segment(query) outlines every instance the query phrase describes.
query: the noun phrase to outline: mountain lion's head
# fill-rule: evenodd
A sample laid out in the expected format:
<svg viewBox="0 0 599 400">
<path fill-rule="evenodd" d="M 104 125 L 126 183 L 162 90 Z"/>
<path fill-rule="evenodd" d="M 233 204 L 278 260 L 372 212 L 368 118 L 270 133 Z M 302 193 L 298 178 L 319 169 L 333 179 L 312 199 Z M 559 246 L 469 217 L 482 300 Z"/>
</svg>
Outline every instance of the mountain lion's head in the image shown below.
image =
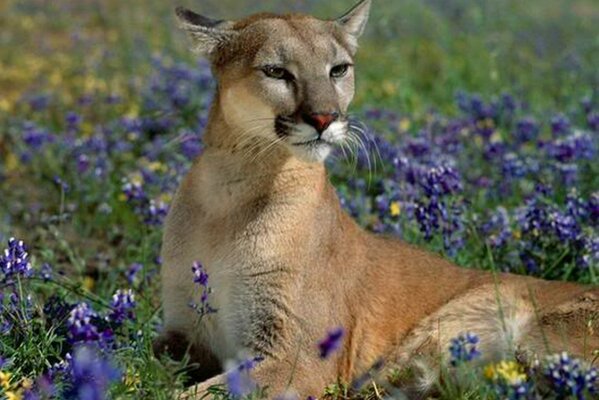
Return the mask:
<svg viewBox="0 0 599 400">
<path fill-rule="evenodd" d="M 177 15 L 183 28 L 191 36 L 194 50 L 209 58 L 218 83 L 218 106 L 228 128 L 226 144 L 247 146 L 259 141 L 276 146 L 283 145 L 295 155 L 305 160 L 323 161 L 334 146 L 348 138 L 347 108 L 354 95 L 354 77 L 353 62 L 358 40 L 364 29 L 368 17 L 371 0 L 363 0 L 337 20 L 321 20 L 308 15 L 294 14 L 287 15 L 259 14 L 237 21 L 213 20 L 182 8 L 177 8 Z"/>
</svg>

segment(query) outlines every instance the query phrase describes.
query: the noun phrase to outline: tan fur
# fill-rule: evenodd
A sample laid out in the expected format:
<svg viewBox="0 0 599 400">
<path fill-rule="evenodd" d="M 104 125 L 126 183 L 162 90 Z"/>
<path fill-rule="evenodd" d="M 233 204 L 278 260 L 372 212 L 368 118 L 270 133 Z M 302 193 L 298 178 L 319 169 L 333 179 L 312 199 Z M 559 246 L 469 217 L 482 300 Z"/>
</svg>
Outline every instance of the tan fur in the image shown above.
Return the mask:
<svg viewBox="0 0 599 400">
<path fill-rule="evenodd" d="M 335 109 L 344 114 L 353 94 L 353 74 L 331 84 L 326 74 L 332 60 L 322 61 L 334 47 L 350 56 L 368 13 L 369 1 L 364 2 L 338 21 L 321 21 L 311 17 L 260 15 L 241 21 L 193 31 L 217 36 L 215 41 L 201 39 L 201 51 L 212 59 L 219 86 L 205 135 L 206 149 L 193 166 L 177 193 L 166 223 L 162 253 L 164 264 L 162 272 L 165 333 L 155 346 L 157 350 L 181 348 L 182 337 L 192 344 L 191 356 L 200 363 L 199 378 L 206 380 L 186 393 L 190 397 L 199 396 L 211 385 L 224 383 L 224 375 L 218 375 L 226 362 L 242 353 L 265 356 L 252 375 L 273 397 L 291 388 L 303 397 L 321 394 L 324 387 L 338 379 L 350 382 L 381 358 L 401 366 L 413 363 L 430 375 L 421 386 L 427 390 L 440 354 L 445 352 L 451 338 L 467 331 L 478 333 L 485 362 L 525 349 L 540 353 L 564 349 L 588 360 L 591 349 L 599 347 L 596 324 L 599 290 L 576 285 L 458 268 L 445 260 L 397 240 L 376 236 L 361 229 L 341 208 L 336 194 L 317 151 L 298 155 L 289 138 L 278 140 L 273 127 L 273 117 L 306 106 Z M 267 81 L 253 69 L 255 63 L 282 48 L 290 54 L 289 67 L 298 77 L 296 91 L 286 90 L 280 82 Z M 189 300 L 199 301 L 199 293 L 193 283 L 190 268 L 194 261 L 201 261 L 210 275 L 211 303 L 218 311 L 197 322 L 197 315 L 188 306 Z M 327 360 L 319 360 L 316 344 L 333 327 L 342 326 L 346 332 L 342 349 Z M 303 124 L 297 135 L 310 132 Z M 228 31 L 209 33 L 220 26 Z"/>
</svg>

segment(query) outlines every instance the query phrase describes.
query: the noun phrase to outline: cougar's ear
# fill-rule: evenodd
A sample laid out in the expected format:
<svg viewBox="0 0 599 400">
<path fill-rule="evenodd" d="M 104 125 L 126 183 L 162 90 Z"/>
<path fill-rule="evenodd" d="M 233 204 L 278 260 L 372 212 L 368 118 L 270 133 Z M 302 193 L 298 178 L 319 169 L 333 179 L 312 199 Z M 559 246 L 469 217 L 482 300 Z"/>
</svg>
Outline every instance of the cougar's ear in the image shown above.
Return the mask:
<svg viewBox="0 0 599 400">
<path fill-rule="evenodd" d="M 232 29 L 233 22 L 221 20 L 215 20 L 201 15 L 182 7 L 177 7 L 175 11 L 181 28 L 186 31 L 192 42 L 192 48 L 194 52 L 211 58 L 217 53 L 219 49 L 227 45 L 238 33 Z"/>
<path fill-rule="evenodd" d="M 370 0 L 362 0 L 347 12 L 336 20 L 336 23 L 340 25 L 345 31 L 347 33 L 355 39 L 358 39 L 364 31 L 368 19 L 372 1 Z"/>
</svg>

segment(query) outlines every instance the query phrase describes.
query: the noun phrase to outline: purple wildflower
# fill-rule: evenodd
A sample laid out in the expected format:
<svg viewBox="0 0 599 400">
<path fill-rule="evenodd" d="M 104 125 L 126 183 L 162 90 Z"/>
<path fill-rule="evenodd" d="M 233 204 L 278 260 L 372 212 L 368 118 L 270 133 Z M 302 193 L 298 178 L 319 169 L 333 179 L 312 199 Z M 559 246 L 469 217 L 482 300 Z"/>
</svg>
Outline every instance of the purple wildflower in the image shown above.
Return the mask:
<svg viewBox="0 0 599 400">
<path fill-rule="evenodd" d="M 143 265 L 139 263 L 134 263 L 129 266 L 129 267 L 126 272 L 126 274 L 127 280 L 130 285 L 133 285 L 136 279 L 137 273 L 143 269 Z"/>
<path fill-rule="evenodd" d="M 2 274 L 2 281 L 6 281 L 10 282 L 14 275 L 19 275 L 26 278 L 32 276 L 33 272 L 26 246 L 23 241 L 12 238 L 11 237 L 8 242 L 8 247 L 0 257 L 0 271 Z"/>
<path fill-rule="evenodd" d="M 232 365 L 229 363 L 229 369 L 226 375 L 227 387 L 231 395 L 236 398 L 244 397 L 255 391 L 258 387 L 255 381 L 250 377 L 250 371 L 254 369 L 258 363 L 262 361 L 263 357 L 256 357 L 252 358 L 248 358 L 237 364 Z"/>
<path fill-rule="evenodd" d="M 130 182 L 125 180 L 122 187 L 122 191 L 128 203 L 132 205 L 135 213 L 141 217 L 144 223 L 154 226 L 162 224 L 168 212 L 168 205 L 161 201 L 157 201 L 150 199 L 143 189 L 142 184 L 135 182 Z"/>
<path fill-rule="evenodd" d="M 451 340 L 451 343 L 449 347 L 451 365 L 455 366 L 461 363 L 469 362 L 481 356 L 481 354 L 476 347 L 479 342 L 479 337 L 471 333 L 465 333 Z"/>
<path fill-rule="evenodd" d="M 569 133 L 570 127 L 571 127 L 571 123 L 568 117 L 562 114 L 558 114 L 552 118 L 550 123 L 552 132 L 554 137 L 561 136 L 565 134 Z"/>
<path fill-rule="evenodd" d="M 107 320 L 119 325 L 123 323 L 127 320 L 135 320 L 135 315 L 133 309 L 135 308 L 136 304 L 133 293 L 131 289 L 125 290 L 118 289 L 112 298 L 111 305 L 111 311 L 107 317 Z"/>
<path fill-rule="evenodd" d="M 592 367 L 585 367 L 580 360 L 572 358 L 565 352 L 548 357 L 548 362 L 544 370 L 544 375 L 549 381 L 555 393 L 565 397 L 569 396 L 573 396 L 579 399 L 584 399 L 584 393 L 594 394 L 598 391 L 597 382 L 598 372 L 596 368 Z"/>
<path fill-rule="evenodd" d="M 99 340 L 101 336 L 97 327 L 92 320 L 98 318 L 97 314 L 93 311 L 87 303 L 80 303 L 71 310 L 67 323 L 68 329 L 68 335 L 70 343 L 89 342 L 94 342 Z"/>
<path fill-rule="evenodd" d="M 50 264 L 46 263 L 43 263 L 41 267 L 39 272 L 39 276 L 46 282 L 52 279 L 53 270 Z"/>
<path fill-rule="evenodd" d="M 538 123 L 534 118 L 530 117 L 525 117 L 518 121 L 516 124 L 515 136 L 518 143 L 522 143 L 529 142 L 536 139 L 540 131 L 540 127 Z"/>
<path fill-rule="evenodd" d="M 503 247 L 508 241 L 512 234 L 509 224 L 509 215 L 506 208 L 499 206 L 486 222 L 482 225 L 481 229 L 486 238 L 487 243 L 493 248 Z"/>
<path fill-rule="evenodd" d="M 329 331 L 327 335 L 323 340 L 318 343 L 319 353 L 321 358 L 324 359 L 328 358 L 330 355 L 341 347 L 342 341 L 344 334 L 344 329 L 341 327 L 336 328 L 336 329 Z"/>
<path fill-rule="evenodd" d="M 209 277 L 205 269 L 201 263 L 196 261 L 192 264 L 193 282 L 197 284 L 201 292 L 200 297 L 200 302 L 198 303 L 191 302 L 190 307 L 194 309 L 201 317 L 208 314 L 215 313 L 217 310 L 211 306 L 208 302 L 209 294 L 211 293 L 211 289 L 208 285 L 208 279 Z"/>
<path fill-rule="evenodd" d="M 75 349 L 70 368 L 70 374 L 66 392 L 64 394 L 65 398 L 70 399 L 103 400 L 107 398 L 107 393 L 110 385 L 119 380 L 122 374 L 105 355 L 101 353 L 95 348 L 91 346 L 81 346 Z"/>
<path fill-rule="evenodd" d="M 441 196 L 454 194 L 462 190 L 462 185 L 460 177 L 457 171 L 449 166 L 442 165 L 428 169 L 420 182 L 420 184 L 424 190 L 426 195 L 430 197 L 433 196 Z"/>
</svg>

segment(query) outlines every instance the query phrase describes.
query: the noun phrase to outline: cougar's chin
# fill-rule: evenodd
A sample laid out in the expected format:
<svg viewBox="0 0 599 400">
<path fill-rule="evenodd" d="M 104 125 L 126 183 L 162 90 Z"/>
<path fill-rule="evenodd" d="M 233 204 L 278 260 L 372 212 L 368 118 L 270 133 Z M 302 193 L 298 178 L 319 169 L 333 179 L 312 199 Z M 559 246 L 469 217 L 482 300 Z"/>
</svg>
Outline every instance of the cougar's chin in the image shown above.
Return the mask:
<svg viewBox="0 0 599 400">
<path fill-rule="evenodd" d="M 292 154 L 303 160 L 311 162 L 321 162 L 325 160 L 332 151 L 334 146 L 344 141 L 347 136 L 348 126 L 346 122 L 339 121 L 335 121 L 324 131 L 320 133 L 311 126 L 305 123 L 300 123 L 291 125 L 287 125 L 283 135 L 279 134 L 279 137 L 283 137 Z"/>
</svg>

